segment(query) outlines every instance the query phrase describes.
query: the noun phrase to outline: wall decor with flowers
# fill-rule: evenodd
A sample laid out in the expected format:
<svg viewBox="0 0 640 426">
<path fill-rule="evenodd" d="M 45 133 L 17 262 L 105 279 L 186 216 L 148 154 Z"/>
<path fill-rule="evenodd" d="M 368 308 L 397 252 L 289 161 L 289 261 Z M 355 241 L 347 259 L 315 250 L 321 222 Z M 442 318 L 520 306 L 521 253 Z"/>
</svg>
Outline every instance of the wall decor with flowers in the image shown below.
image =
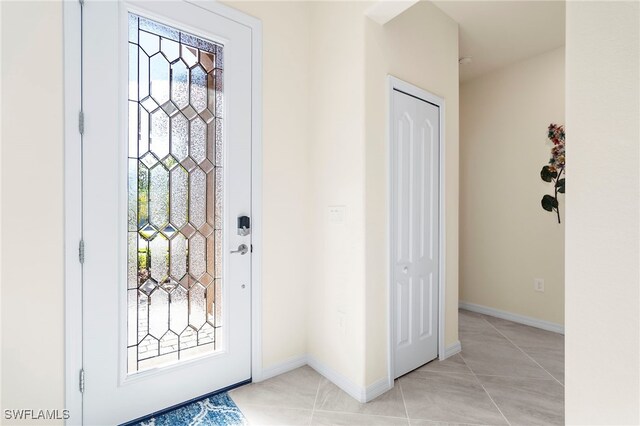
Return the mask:
<svg viewBox="0 0 640 426">
<path fill-rule="evenodd" d="M 543 209 L 549 212 L 556 212 L 558 223 L 561 223 L 559 208 L 558 194 L 565 194 L 565 161 L 565 126 L 551 123 L 548 128 L 548 138 L 553 144 L 551 151 L 551 157 L 547 165 L 542 168 L 540 175 L 543 181 L 553 183 L 554 191 L 554 195 L 544 195 L 541 201 L 541 205 Z"/>
</svg>

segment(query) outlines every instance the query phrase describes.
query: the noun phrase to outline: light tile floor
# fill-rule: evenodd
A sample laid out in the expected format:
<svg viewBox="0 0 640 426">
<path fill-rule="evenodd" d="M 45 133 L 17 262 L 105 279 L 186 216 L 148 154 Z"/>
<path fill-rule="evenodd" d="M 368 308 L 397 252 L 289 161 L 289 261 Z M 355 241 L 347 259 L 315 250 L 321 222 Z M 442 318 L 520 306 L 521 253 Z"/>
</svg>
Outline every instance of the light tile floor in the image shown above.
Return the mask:
<svg viewBox="0 0 640 426">
<path fill-rule="evenodd" d="M 309 367 L 303 367 L 260 383 L 250 384 L 229 393 L 252 425 L 427 425 L 450 424 L 489 425 L 555 425 L 564 423 L 564 338 L 560 335 L 507 321 L 461 310 L 459 320 L 459 335 L 464 351 L 444 361 L 433 361 L 398 379 L 393 389 L 367 404 L 359 403 Z"/>
</svg>

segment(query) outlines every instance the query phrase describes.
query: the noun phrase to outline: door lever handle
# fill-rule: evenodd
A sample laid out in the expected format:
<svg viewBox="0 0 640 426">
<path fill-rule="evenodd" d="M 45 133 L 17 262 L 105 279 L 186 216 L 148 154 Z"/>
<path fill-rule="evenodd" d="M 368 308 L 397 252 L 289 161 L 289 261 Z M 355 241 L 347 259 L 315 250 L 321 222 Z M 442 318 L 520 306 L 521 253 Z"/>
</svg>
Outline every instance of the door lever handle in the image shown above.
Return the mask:
<svg viewBox="0 0 640 426">
<path fill-rule="evenodd" d="M 237 250 L 233 250 L 229 252 L 231 253 L 238 253 L 242 255 L 245 255 L 249 250 L 248 246 L 246 244 L 243 244 L 239 245 Z"/>
</svg>

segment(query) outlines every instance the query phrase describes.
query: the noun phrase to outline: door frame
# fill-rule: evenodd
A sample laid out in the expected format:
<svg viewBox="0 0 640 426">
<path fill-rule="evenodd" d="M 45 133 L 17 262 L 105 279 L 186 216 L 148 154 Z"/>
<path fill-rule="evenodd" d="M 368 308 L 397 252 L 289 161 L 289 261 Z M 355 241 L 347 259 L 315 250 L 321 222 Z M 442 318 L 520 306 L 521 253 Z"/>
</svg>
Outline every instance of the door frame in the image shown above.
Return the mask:
<svg viewBox="0 0 640 426">
<path fill-rule="evenodd" d="M 438 251 L 439 249 L 438 276 L 438 360 L 446 359 L 445 337 L 445 252 L 445 163 L 445 100 L 427 91 L 388 74 L 387 79 L 387 136 L 386 141 L 387 151 L 387 198 L 388 202 L 386 235 L 387 243 L 387 294 L 388 302 L 387 311 L 388 327 L 387 331 L 388 367 L 388 374 L 389 388 L 393 387 L 395 376 L 395 356 L 394 343 L 396 335 L 395 324 L 395 293 L 393 289 L 393 263 L 391 237 L 395 231 L 392 220 L 393 214 L 393 201 L 396 191 L 392 183 L 393 123 L 394 112 L 393 105 L 393 94 L 395 90 L 402 92 L 408 95 L 435 105 L 439 107 L 439 195 L 438 199 L 439 231 Z"/>
<path fill-rule="evenodd" d="M 82 266 L 79 260 L 79 246 L 82 236 L 82 139 L 79 129 L 79 114 L 82 109 L 82 23 L 82 10 L 80 2 L 66 0 L 63 4 L 64 74 L 64 276 L 64 319 L 65 325 L 64 406 L 71 414 L 66 424 L 82 424 L 82 394 L 79 387 L 81 370 L 83 366 L 83 341 Z M 251 134 L 251 185 L 252 254 L 251 265 L 251 381 L 262 381 L 262 252 L 263 248 L 262 215 L 262 177 L 263 173 L 262 120 L 262 21 L 214 0 L 183 0 L 243 25 L 251 30 L 252 67 L 251 108 L 252 119 Z"/>
</svg>

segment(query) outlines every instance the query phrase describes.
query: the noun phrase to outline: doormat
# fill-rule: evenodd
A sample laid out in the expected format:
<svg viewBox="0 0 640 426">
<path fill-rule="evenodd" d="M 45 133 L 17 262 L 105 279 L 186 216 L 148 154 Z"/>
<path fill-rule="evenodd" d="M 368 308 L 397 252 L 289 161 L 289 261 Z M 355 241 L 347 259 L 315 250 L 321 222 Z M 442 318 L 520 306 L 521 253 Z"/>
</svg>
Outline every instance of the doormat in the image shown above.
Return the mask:
<svg viewBox="0 0 640 426">
<path fill-rule="evenodd" d="M 201 426 L 225 426 L 248 425 L 247 421 L 240 410 L 230 397 L 226 391 L 191 403 L 173 410 L 144 420 L 135 424 L 139 426 L 173 426 L 178 425 Z"/>
</svg>

